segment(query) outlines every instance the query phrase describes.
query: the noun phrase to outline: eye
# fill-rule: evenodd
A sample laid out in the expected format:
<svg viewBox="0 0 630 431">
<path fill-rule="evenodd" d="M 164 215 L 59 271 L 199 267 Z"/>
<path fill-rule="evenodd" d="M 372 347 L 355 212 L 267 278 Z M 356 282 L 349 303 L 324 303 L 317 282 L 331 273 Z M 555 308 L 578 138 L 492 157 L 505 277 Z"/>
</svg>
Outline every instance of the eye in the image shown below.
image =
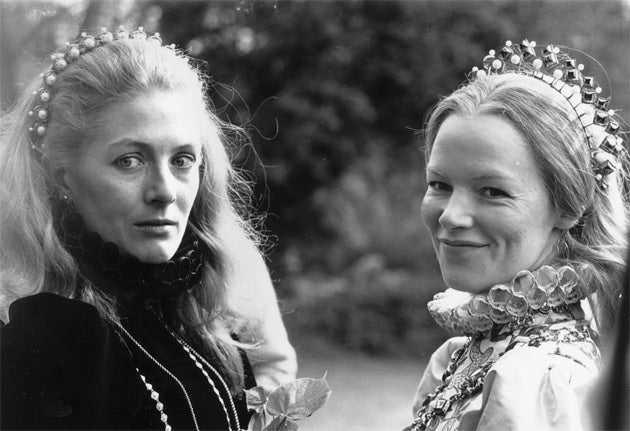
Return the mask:
<svg viewBox="0 0 630 431">
<path fill-rule="evenodd" d="M 196 161 L 196 157 L 194 155 L 188 154 L 181 154 L 174 157 L 171 162 L 175 167 L 184 169 L 189 168 L 190 168 L 194 165 Z"/>
<path fill-rule="evenodd" d="M 504 191 L 500 189 L 492 187 L 486 187 L 481 190 L 481 194 L 486 197 L 489 198 L 495 198 L 510 197 L 510 195 Z"/>
<path fill-rule="evenodd" d="M 450 191 L 451 187 L 447 184 L 443 182 L 437 181 L 429 181 L 428 184 L 429 189 L 431 189 L 437 191 Z"/>
<path fill-rule="evenodd" d="M 126 155 L 115 160 L 116 166 L 126 169 L 131 169 L 135 168 L 144 164 L 143 160 L 137 156 L 131 155 Z"/>
</svg>

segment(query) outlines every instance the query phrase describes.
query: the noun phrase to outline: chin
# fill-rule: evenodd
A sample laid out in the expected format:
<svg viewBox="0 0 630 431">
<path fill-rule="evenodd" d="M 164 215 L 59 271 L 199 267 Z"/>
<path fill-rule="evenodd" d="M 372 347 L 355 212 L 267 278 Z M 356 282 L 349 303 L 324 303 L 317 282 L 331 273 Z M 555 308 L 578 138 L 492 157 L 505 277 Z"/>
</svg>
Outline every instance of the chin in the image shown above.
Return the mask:
<svg viewBox="0 0 630 431">
<path fill-rule="evenodd" d="M 155 245 L 148 245 L 140 249 L 133 250 L 131 254 L 137 258 L 140 262 L 148 264 L 160 264 L 168 262 L 174 255 L 177 251 L 177 247 L 162 247 Z"/>
<path fill-rule="evenodd" d="M 451 274 L 453 275 L 443 275 L 443 279 L 447 287 L 458 291 L 471 293 L 474 294 L 486 292 L 493 286 L 487 283 L 480 280 L 476 280 L 468 274 L 461 275 L 457 274 L 457 275 Z"/>
</svg>

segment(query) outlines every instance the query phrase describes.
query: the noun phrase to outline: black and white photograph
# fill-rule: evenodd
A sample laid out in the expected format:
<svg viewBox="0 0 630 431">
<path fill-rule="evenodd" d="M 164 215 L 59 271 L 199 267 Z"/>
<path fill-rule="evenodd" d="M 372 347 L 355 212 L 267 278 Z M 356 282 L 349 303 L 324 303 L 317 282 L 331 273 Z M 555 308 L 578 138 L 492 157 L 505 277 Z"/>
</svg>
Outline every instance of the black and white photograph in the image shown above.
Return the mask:
<svg viewBox="0 0 630 431">
<path fill-rule="evenodd" d="M 630 431 L 630 248 L 630 0 L 0 0 L 0 430 L 326 431 Z"/>
</svg>

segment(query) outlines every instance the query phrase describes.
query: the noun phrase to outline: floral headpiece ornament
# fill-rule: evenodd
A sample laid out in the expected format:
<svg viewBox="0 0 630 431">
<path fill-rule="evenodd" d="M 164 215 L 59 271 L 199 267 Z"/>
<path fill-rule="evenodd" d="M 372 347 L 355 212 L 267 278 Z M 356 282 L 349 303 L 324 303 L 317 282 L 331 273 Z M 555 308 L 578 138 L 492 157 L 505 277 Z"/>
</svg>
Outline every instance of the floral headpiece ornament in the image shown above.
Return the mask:
<svg viewBox="0 0 630 431">
<path fill-rule="evenodd" d="M 549 45 L 543 48 L 541 54 L 536 53 L 536 42 L 526 40 L 519 44 L 515 44 L 508 40 L 502 48 L 497 51 L 492 50 L 484 57 L 482 68 L 474 67 L 468 77 L 471 81 L 479 77 L 498 74 L 515 73 L 534 77 L 541 80 L 560 93 L 569 103 L 577 115 L 587 138 L 591 159 L 593 172 L 597 183 L 602 189 L 606 189 L 608 185 L 606 178 L 619 168 L 619 156 L 625 151 L 624 140 L 620 131 L 621 127 L 614 110 L 607 109 L 611 98 L 601 96 L 602 89 L 592 77 L 583 75 L 584 64 L 576 64 L 576 60 L 555 46 Z"/>
<path fill-rule="evenodd" d="M 72 63 L 82 55 L 94 49 L 114 41 L 126 39 L 146 40 L 161 45 L 162 41 L 158 32 L 148 37 L 142 26 L 131 32 L 126 30 L 122 25 L 114 32 L 109 32 L 104 26 L 96 37 L 83 32 L 75 43 L 67 43 L 62 51 L 51 55 L 52 65 L 49 71 L 41 75 L 43 86 L 34 92 L 35 99 L 34 106 L 28 114 L 32 121 L 28 129 L 31 149 L 38 157 L 43 153 L 42 142 L 47 130 L 47 123 L 51 115 L 49 105 L 54 93 L 54 86 L 58 76 Z M 174 49 L 174 45 L 169 45 L 168 48 Z"/>
</svg>

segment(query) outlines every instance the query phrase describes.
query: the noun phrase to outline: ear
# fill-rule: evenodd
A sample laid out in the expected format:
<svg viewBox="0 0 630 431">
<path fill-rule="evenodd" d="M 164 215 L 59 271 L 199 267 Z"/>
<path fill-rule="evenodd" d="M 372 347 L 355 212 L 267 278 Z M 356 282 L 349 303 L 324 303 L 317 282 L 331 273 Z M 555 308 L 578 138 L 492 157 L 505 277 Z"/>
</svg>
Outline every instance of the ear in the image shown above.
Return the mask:
<svg viewBox="0 0 630 431">
<path fill-rule="evenodd" d="M 566 231 L 570 229 L 578 223 L 579 217 L 567 213 L 563 213 L 558 216 L 558 218 L 554 227 L 562 231 Z"/>
<path fill-rule="evenodd" d="M 60 194 L 64 196 L 71 198 L 71 193 L 70 188 L 68 184 L 68 171 L 64 168 L 56 168 L 51 174 L 51 175 Z"/>
</svg>

